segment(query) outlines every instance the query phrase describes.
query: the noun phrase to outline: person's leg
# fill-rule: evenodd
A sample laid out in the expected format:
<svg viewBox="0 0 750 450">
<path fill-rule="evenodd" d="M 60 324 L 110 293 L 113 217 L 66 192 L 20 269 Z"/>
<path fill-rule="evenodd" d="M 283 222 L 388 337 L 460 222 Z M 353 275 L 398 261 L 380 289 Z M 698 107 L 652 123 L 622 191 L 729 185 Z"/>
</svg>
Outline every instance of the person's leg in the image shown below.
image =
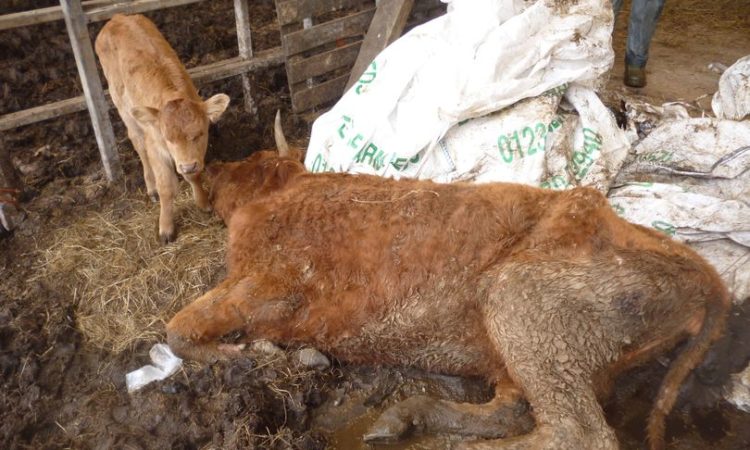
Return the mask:
<svg viewBox="0 0 750 450">
<path fill-rule="evenodd" d="M 616 20 L 622 8 L 623 0 L 612 0 L 613 9 L 615 20 Z"/>
<path fill-rule="evenodd" d="M 663 9 L 665 0 L 633 0 L 630 14 L 627 45 L 626 56 L 626 64 L 637 67 L 644 67 L 648 59 L 650 43 L 654 33 L 659 18 Z"/>
</svg>

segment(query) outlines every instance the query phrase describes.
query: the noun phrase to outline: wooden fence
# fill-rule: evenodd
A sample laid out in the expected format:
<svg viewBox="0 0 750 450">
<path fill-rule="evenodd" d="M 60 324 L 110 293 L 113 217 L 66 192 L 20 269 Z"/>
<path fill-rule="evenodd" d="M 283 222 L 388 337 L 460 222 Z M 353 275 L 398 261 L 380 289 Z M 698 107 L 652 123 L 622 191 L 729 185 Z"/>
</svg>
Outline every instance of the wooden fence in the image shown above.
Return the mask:
<svg viewBox="0 0 750 450">
<path fill-rule="evenodd" d="M 91 38 L 88 32 L 88 24 L 109 19 L 116 13 L 138 13 L 196 3 L 204 0 L 88 0 L 61 0 L 59 7 L 44 8 L 0 16 L 0 30 L 4 30 L 60 20 L 65 21 L 84 93 L 84 95 L 0 116 L 0 132 L 88 109 L 90 115 L 104 170 L 108 180 L 117 180 L 122 174 L 108 112 L 111 104 L 98 76 Z M 280 47 L 256 53 L 253 52 L 248 13 L 248 0 L 233 0 L 238 38 L 238 56 L 188 70 L 195 83 L 201 84 L 238 75 L 242 77 L 245 109 L 253 113 L 255 108 L 250 87 L 248 73 L 267 67 L 284 63 L 284 56 Z"/>
</svg>

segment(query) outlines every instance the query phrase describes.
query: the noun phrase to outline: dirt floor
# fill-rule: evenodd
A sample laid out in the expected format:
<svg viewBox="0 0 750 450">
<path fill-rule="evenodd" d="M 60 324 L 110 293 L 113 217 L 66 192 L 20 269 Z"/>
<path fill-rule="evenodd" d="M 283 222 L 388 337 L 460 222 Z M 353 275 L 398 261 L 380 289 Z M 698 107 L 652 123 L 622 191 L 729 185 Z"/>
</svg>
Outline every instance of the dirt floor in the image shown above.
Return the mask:
<svg viewBox="0 0 750 450">
<path fill-rule="evenodd" d="M 306 449 L 367 449 L 360 437 L 382 409 L 411 395 L 425 393 L 453 400 L 479 402 L 489 399 L 491 388 L 479 380 L 465 380 L 406 369 L 350 366 L 337 361 L 322 372 L 298 366 L 290 356 L 295 348 L 278 355 L 253 355 L 228 364 L 208 366 L 189 363 L 176 375 L 133 394 L 127 394 L 124 374 L 147 363 L 150 345 L 163 340 L 163 323 L 183 304 L 213 286 L 222 275 L 223 228 L 215 219 L 195 210 L 185 195 L 178 204 L 179 240 L 163 249 L 155 241 L 158 206 L 146 202 L 141 168 L 116 114 L 112 115 L 125 174 L 124 182 L 109 186 L 103 179 L 94 137 L 84 112 L 3 133 L 0 138 L 25 184 L 23 221 L 13 233 L 0 236 L 0 448 L 79 448 L 186 449 L 211 448 Z M 693 113 L 708 109 L 719 75 L 706 68 L 712 62 L 730 63 L 750 52 L 750 2 L 744 1 L 669 0 L 652 46 L 647 88 L 636 91 L 621 86 L 627 1 L 615 32 L 616 64 L 606 91 L 640 96 L 655 104 L 678 100 L 694 104 Z M 81 94 L 62 22 L 0 32 L 0 115 Z M 237 78 L 201 86 L 202 96 L 226 91 L 235 100 L 219 124 L 212 128 L 208 160 L 238 159 L 273 143 L 271 125 L 276 109 L 289 110 L 289 95 L 282 66 L 254 74 L 252 84 L 260 113 L 251 118 L 240 108 L 241 86 Z M 150 14 L 189 68 L 236 54 L 232 1 L 222 0 Z M 684 400 L 667 421 L 669 449 L 750 449 L 750 416 L 725 403 L 695 408 Z M 665 368 L 662 359 L 623 376 L 605 410 L 625 449 L 644 448 L 645 420 Z M 273 0 L 251 1 L 253 40 L 256 51 L 280 45 Z M 382 449 L 447 449 L 458 436 L 424 436 Z M 24 1 L 0 0 L 0 14 L 57 4 L 55 0 Z M 292 141 L 304 145 L 310 129 L 286 113 L 284 127 Z M 100 241 L 111 239 L 125 242 L 119 256 Z M 94 37 L 101 23 L 89 27 Z"/>
</svg>

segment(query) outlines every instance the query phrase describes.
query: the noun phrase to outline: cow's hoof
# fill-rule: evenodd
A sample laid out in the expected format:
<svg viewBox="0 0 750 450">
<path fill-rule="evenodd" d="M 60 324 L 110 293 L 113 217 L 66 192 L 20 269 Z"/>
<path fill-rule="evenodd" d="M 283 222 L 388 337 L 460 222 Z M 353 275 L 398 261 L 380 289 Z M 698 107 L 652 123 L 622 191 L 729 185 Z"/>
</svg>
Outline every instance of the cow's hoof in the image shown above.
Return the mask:
<svg viewBox="0 0 750 450">
<path fill-rule="evenodd" d="M 212 206 L 208 200 L 207 198 L 202 199 L 200 198 L 196 198 L 195 201 L 199 209 L 206 212 L 211 212 L 212 210 Z"/>
<path fill-rule="evenodd" d="M 400 416 L 395 409 L 391 408 L 384 412 L 368 430 L 363 437 L 364 441 L 370 443 L 391 443 L 402 439 L 406 437 L 411 433 L 413 424 L 405 418 Z"/>
<path fill-rule="evenodd" d="M 159 201 L 159 197 L 158 192 L 149 192 L 148 195 L 152 203 L 158 203 Z"/>
<path fill-rule="evenodd" d="M 239 356 L 246 346 L 245 344 L 217 344 L 217 350 L 227 358 L 235 358 Z"/>
<path fill-rule="evenodd" d="M 175 241 L 176 239 L 176 234 L 175 230 L 170 232 L 160 232 L 159 235 L 159 239 L 162 245 L 165 245 Z"/>
</svg>

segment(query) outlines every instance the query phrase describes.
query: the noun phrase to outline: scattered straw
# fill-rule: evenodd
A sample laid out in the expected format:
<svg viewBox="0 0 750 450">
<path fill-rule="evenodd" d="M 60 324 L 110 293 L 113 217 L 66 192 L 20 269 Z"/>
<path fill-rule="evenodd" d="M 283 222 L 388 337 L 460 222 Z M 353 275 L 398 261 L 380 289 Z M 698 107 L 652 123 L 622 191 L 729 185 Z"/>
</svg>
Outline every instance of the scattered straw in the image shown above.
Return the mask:
<svg viewBox="0 0 750 450">
<path fill-rule="evenodd" d="M 138 341 L 155 341 L 163 336 L 164 325 L 177 310 L 213 286 L 224 271 L 225 232 L 219 220 L 197 208 L 186 189 L 181 194 L 176 202 L 178 233 L 177 241 L 165 246 L 159 245 L 156 234 L 159 206 L 143 200 L 141 196 L 133 194 L 115 201 L 104 210 L 87 215 L 68 227 L 58 230 L 52 239 L 53 244 L 41 253 L 38 277 L 77 299 L 77 325 L 90 344 L 119 354 Z"/>
</svg>

